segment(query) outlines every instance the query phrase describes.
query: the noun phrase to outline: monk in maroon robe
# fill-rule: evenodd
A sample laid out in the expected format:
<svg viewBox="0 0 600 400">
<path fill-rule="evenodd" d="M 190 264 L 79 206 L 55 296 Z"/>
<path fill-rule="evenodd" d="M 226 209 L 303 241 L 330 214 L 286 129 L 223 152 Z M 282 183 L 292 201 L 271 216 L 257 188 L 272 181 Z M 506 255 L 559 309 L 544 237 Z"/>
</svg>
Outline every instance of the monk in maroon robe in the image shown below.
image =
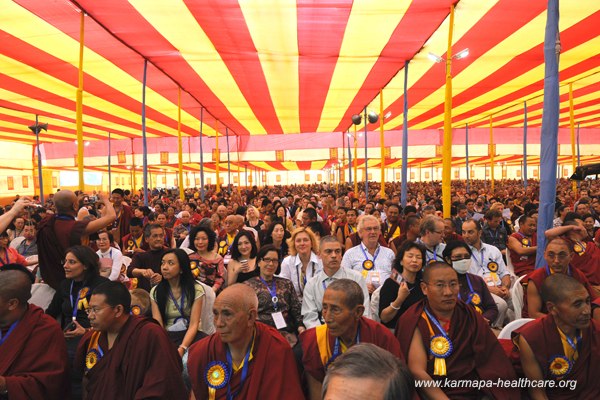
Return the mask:
<svg viewBox="0 0 600 400">
<path fill-rule="evenodd" d="M 516 275 L 520 277 L 533 271 L 535 266 L 536 253 L 537 249 L 537 239 L 536 232 L 537 222 L 535 218 L 524 215 L 519 218 L 519 231 L 509 236 L 507 246 L 510 251 L 510 258 Z"/>
<path fill-rule="evenodd" d="M 66 346 L 61 329 L 56 321 L 45 314 L 41 308 L 27 303 L 31 295 L 31 274 L 21 266 L 22 270 L 0 270 L 0 303 L 4 308 L 0 317 L 0 398 L 7 395 L 10 400 L 45 399 L 68 399 L 70 389 Z M 17 305 L 5 313 L 4 305 Z"/>
<path fill-rule="evenodd" d="M 488 380 L 495 381 L 516 379 L 515 371 L 495 336 L 481 315 L 472 307 L 458 300 L 459 283 L 456 272 L 447 264 L 438 262 L 429 265 L 425 268 L 421 288 L 427 298 L 409 308 L 399 319 L 396 332 L 401 348 L 407 359 L 409 368 L 416 380 L 429 381 L 463 380 L 470 381 Z M 498 386 L 478 388 L 462 386 L 457 387 L 443 386 L 417 389 L 430 398 L 443 398 L 479 399 L 482 394 L 498 399 L 508 399 L 519 398 L 519 389 Z"/>
<path fill-rule="evenodd" d="M 565 239 L 561 237 L 554 237 L 548 241 L 546 248 L 544 252 L 544 257 L 547 264 L 545 267 L 537 269 L 528 275 L 527 294 L 524 299 L 524 317 L 539 318 L 548 313 L 545 303 L 541 300 L 540 289 L 544 280 L 552 274 L 559 273 L 566 274 L 574 278 L 586 287 L 591 297 L 592 301 L 597 298 L 596 291 L 591 286 L 584 274 L 577 269 L 572 267 L 571 262 L 574 256 L 569 242 Z"/>
<path fill-rule="evenodd" d="M 325 324 L 305 331 L 300 336 L 303 355 L 302 360 L 306 374 L 311 399 L 320 399 L 321 387 L 327 368 L 331 362 L 353 345 L 359 343 L 371 343 L 388 351 L 397 357 L 402 358 L 399 344 L 397 340 L 385 326 L 362 316 L 364 309 L 364 299 L 362 290 L 356 282 L 346 279 L 339 279 L 330 284 L 325 291 L 323 299 L 323 317 Z"/>
<path fill-rule="evenodd" d="M 544 281 L 541 291 L 549 312 L 546 316 L 528 323 L 513 333 L 513 341 L 519 350 L 521 365 L 526 377 L 531 380 L 555 380 L 554 387 L 528 388 L 532 398 L 565 399 L 600 399 L 600 381 L 597 368 L 600 357 L 600 324 L 591 319 L 590 297 L 586 288 L 574 278 L 564 274 L 553 274 Z M 568 384 L 562 387 L 560 380 Z"/>
<path fill-rule="evenodd" d="M 74 366 L 84 372 L 84 391 L 86 400 L 101 399 L 166 399 L 183 400 L 189 397 L 182 378 L 182 365 L 180 357 L 164 331 L 154 320 L 141 318 L 130 315 L 131 297 L 125 286 L 118 282 L 106 282 L 95 288 L 90 299 L 89 318 L 93 330 L 82 337 L 77 351 Z"/>
<path fill-rule="evenodd" d="M 213 308 L 216 333 L 197 342 L 190 347 L 187 360 L 187 369 L 193 392 L 193 399 L 228 399 L 228 393 L 233 394 L 235 399 L 285 400 L 303 400 L 304 397 L 296 364 L 292 350 L 287 341 L 273 328 L 256 321 L 257 316 L 258 300 L 254 291 L 248 285 L 236 284 L 225 289 L 216 299 Z"/>
</svg>

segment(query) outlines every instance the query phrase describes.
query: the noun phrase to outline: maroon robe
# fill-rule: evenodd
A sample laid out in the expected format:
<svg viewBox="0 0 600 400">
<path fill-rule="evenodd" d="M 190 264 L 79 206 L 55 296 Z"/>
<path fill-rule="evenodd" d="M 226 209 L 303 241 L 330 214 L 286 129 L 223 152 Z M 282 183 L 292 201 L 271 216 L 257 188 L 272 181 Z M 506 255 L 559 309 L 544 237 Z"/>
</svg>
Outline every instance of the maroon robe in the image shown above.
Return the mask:
<svg viewBox="0 0 600 400">
<path fill-rule="evenodd" d="M 37 241 L 39 256 L 39 267 L 43 280 L 55 290 L 59 290 L 60 284 L 65 278 L 64 269 L 62 263 L 66 254 L 65 253 L 69 247 L 82 244 L 81 240 L 84 235 L 89 220 L 81 221 L 76 221 L 73 216 L 61 215 L 49 215 L 41 221 L 38 226 Z"/>
<path fill-rule="evenodd" d="M 0 347 L 0 375 L 5 377 L 10 400 L 45 399 L 68 399 L 70 390 L 66 345 L 62 330 L 54 319 L 44 314 L 42 309 L 34 305 L 29 305 L 23 317 L 6 340 Z"/>
<path fill-rule="evenodd" d="M 535 267 L 536 254 L 535 253 L 528 256 L 519 256 L 515 251 L 510 251 L 510 258 L 514 268 L 515 274 L 519 277 L 527 274 L 533 271 Z M 523 238 L 526 238 L 528 239 L 530 243 L 528 247 L 532 247 L 537 246 L 537 235 L 535 234 L 531 237 L 527 238 L 520 232 L 516 232 L 509 236 L 516 238 L 522 245 Z"/>
<path fill-rule="evenodd" d="M 256 321 L 255 326 L 255 335 L 253 352 L 250 360 L 246 379 L 240 389 L 242 369 L 234 373 L 230 378 L 231 393 L 237 393 L 234 399 L 287 400 L 304 400 L 304 395 L 301 387 L 299 374 L 292 350 L 288 343 L 276 329 Z M 208 388 L 205 378 L 208 366 L 211 362 L 218 361 L 227 363 L 226 346 L 221 340 L 220 335 L 216 333 L 193 344 L 189 349 L 187 366 L 192 387 L 196 399 L 208 399 Z M 216 390 L 216 400 L 227 399 L 227 385 L 223 388 Z"/>
<path fill-rule="evenodd" d="M 589 327 L 582 332 L 582 341 L 578 351 L 578 357 L 571 370 L 563 379 L 568 380 L 576 380 L 576 387 L 572 391 L 568 385 L 564 388 L 559 388 L 558 382 L 555 388 L 546 390 L 546 394 L 549 399 L 600 399 L 600 380 L 598 374 L 597 365 L 600 358 L 600 324 L 592 320 Z M 530 322 L 512 333 L 514 343 L 518 343 L 518 338 L 521 334 L 531 348 L 546 380 L 554 380 L 549 371 L 550 361 L 557 355 L 565 356 L 561 339 L 552 315 L 545 316 Z"/>
<path fill-rule="evenodd" d="M 103 399 L 163 399 L 186 400 L 188 396 L 182 377 L 182 365 L 181 360 L 174 346 L 169 340 L 164 330 L 155 320 L 131 316 L 122 328 L 111 349 L 108 349 L 107 337 L 105 333 L 101 334 L 98 342 L 105 355 L 86 374 L 87 383 L 85 387 L 87 394 L 86 400 Z M 82 337 L 75 358 L 74 367 L 82 371 L 86 371 L 85 360 L 93 330 Z"/>
<path fill-rule="evenodd" d="M 129 206 L 122 203 L 120 212 L 118 212 L 115 220 L 112 227 L 118 229 L 118 236 L 117 241 L 120 242 L 123 237 L 129 234 L 130 228 L 130 221 L 134 216 L 133 209 Z"/>
<path fill-rule="evenodd" d="M 527 278 L 529 283 L 533 282 L 539 294 L 541 291 L 541 287 L 545 278 L 549 276 L 547 268 L 543 267 L 544 268 L 539 268 L 530 273 Z M 590 295 L 593 302 L 597 298 L 595 290 L 591 286 L 585 275 L 576 268 L 570 267 L 571 273 L 570 275 L 581 283 L 586 289 Z M 527 287 L 524 292 L 524 303 L 521 317 L 526 318 L 529 316 L 528 311 Z M 540 311 L 546 315 L 548 312 L 545 302 L 542 301 L 542 308 Z"/>
<path fill-rule="evenodd" d="M 428 355 L 427 366 L 427 372 L 434 381 L 455 380 L 491 380 L 495 382 L 499 379 L 508 380 L 516 379 L 515 371 L 493 332 L 480 314 L 471 307 L 461 301 L 457 301 L 452 317 L 448 334 L 454 347 L 452 354 L 446 359 L 447 375 L 441 376 L 433 375 L 434 358 L 429 353 L 431 335 L 427 322 L 422 315 L 428 299 L 424 299 L 410 308 L 400 317 L 396 329 L 396 335 L 400 343 L 401 349 L 407 360 L 415 328 L 420 330 L 423 345 Z M 481 388 L 482 392 L 496 399 L 519 399 L 519 389 L 494 386 L 490 388 Z M 444 392 L 450 399 L 478 399 L 479 394 L 476 389 L 465 387 L 444 387 Z M 434 334 L 441 333 L 434 327 Z"/>
<path fill-rule="evenodd" d="M 383 325 L 367 318 L 361 317 L 359 323 L 359 343 L 372 343 L 394 355 L 399 358 L 403 358 L 399 343 L 389 329 Z M 330 356 L 321 355 L 318 342 L 317 327 L 304 331 L 300 336 L 300 341 L 302 346 L 304 367 L 306 372 L 319 382 L 323 382 L 325 375 L 325 365 L 328 362 L 323 363 L 324 358 L 328 360 Z M 327 331 L 329 353 L 333 352 L 335 341 L 336 338 Z M 318 329 L 326 329 L 326 324 L 324 327 Z"/>
<path fill-rule="evenodd" d="M 583 242 L 577 243 L 568 239 L 570 246 L 573 250 L 573 257 L 570 264 L 581 271 L 586 277 L 590 283 L 590 284 L 595 286 L 600 285 L 600 248 L 598 248 L 592 240 L 586 243 Z M 579 248 L 585 246 L 584 250 Z M 574 250 L 581 250 L 578 252 Z"/>
</svg>

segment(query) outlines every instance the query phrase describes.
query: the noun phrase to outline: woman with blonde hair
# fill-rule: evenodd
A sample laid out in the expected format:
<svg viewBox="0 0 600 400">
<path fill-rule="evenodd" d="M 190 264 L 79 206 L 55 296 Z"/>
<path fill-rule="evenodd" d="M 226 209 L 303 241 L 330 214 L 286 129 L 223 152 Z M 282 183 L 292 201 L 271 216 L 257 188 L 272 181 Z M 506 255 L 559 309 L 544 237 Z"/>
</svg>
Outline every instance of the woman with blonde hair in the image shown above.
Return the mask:
<svg viewBox="0 0 600 400">
<path fill-rule="evenodd" d="M 280 276 L 291 280 L 298 296 L 302 301 L 303 291 L 307 281 L 312 277 L 318 274 L 323 268 L 321 260 L 317 255 L 318 251 L 318 242 L 313 232 L 309 229 L 301 227 L 293 231 L 290 238 L 287 240 L 290 255 L 284 259 L 282 263 Z"/>
<path fill-rule="evenodd" d="M 260 218 L 260 214 L 257 208 L 251 205 L 250 204 L 247 208 L 246 215 L 246 226 L 253 228 L 258 231 L 262 230 L 262 226 L 264 223 Z"/>
</svg>

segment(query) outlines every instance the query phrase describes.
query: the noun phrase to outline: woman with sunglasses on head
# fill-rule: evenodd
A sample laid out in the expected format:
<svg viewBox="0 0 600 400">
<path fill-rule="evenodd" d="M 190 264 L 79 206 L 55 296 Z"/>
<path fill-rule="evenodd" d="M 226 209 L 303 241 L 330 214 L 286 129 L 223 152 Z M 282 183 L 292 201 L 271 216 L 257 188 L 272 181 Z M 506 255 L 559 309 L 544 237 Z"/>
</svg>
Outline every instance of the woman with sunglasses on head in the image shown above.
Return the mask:
<svg viewBox="0 0 600 400">
<path fill-rule="evenodd" d="M 258 251 L 254 236 L 252 232 L 245 230 L 241 230 L 233 240 L 231 250 L 231 259 L 227 266 L 227 281 L 229 286 L 235 283 L 242 283 L 251 278 L 258 276 L 259 272 L 256 263 L 256 256 Z"/>
<path fill-rule="evenodd" d="M 472 252 L 469 246 L 463 241 L 451 241 L 447 243 L 443 253 L 444 260 L 457 272 L 460 287 L 459 294 L 459 299 L 475 308 L 484 318 L 490 324 L 496 320 L 498 316 L 498 308 L 489 290 L 485 281 L 480 276 L 467 272 L 471 269 Z"/>
<path fill-rule="evenodd" d="M 279 265 L 279 261 L 277 249 L 272 245 L 264 245 L 259 251 L 256 258 L 258 267 L 261 275 L 243 282 L 247 285 L 254 289 L 258 298 L 258 316 L 257 320 L 278 329 L 288 341 L 292 347 L 297 342 L 296 333 L 300 333 L 305 330 L 303 323 L 301 312 L 301 304 L 297 296 L 293 285 L 291 281 L 274 275 Z"/>
</svg>

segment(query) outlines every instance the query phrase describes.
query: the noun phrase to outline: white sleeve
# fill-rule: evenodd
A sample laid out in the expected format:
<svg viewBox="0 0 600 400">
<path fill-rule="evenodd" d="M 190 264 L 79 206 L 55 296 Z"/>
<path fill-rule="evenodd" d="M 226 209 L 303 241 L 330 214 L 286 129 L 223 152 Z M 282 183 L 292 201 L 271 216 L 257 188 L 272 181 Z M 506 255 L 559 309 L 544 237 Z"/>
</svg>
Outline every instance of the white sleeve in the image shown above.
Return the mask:
<svg viewBox="0 0 600 400">
<path fill-rule="evenodd" d="M 318 279 L 310 279 L 306 286 L 304 290 L 301 311 L 303 318 L 303 322 L 304 326 L 308 329 L 312 328 L 321 324 L 318 317 L 318 307 L 317 302 L 315 296 L 315 286 Z"/>
<path fill-rule="evenodd" d="M 123 257 L 121 252 L 115 249 L 113 249 L 113 255 L 112 259 L 113 261 L 111 273 L 109 277 L 110 281 L 114 281 L 118 280 L 121 270 L 123 263 Z"/>
</svg>

